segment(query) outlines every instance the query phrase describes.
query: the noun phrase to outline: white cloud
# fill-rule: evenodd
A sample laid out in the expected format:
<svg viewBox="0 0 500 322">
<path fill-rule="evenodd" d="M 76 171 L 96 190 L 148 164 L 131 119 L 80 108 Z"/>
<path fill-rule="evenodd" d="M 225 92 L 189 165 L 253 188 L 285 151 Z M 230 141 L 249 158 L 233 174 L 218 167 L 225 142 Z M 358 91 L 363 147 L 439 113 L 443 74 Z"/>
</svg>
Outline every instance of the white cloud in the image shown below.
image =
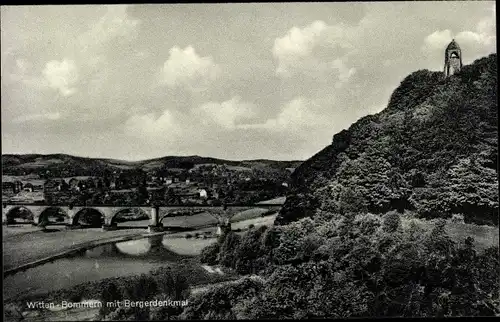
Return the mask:
<svg viewBox="0 0 500 322">
<path fill-rule="evenodd" d="M 21 58 L 16 60 L 16 65 L 20 71 L 21 73 L 25 73 L 30 67 L 29 61 L 28 63 L 25 59 L 23 59 Z"/>
<path fill-rule="evenodd" d="M 49 61 L 46 65 L 43 74 L 48 84 L 51 88 L 56 89 L 64 96 L 68 96 L 73 94 L 77 91 L 73 86 L 78 79 L 78 73 L 77 68 L 74 61 L 65 59 L 60 62 L 55 60 Z"/>
<path fill-rule="evenodd" d="M 169 140 L 169 136 L 174 135 L 178 130 L 178 126 L 175 121 L 174 116 L 169 110 L 165 110 L 162 115 L 157 119 L 153 113 L 142 115 L 132 115 L 125 123 L 124 130 L 126 135 L 138 138 L 152 138 L 163 137 Z"/>
<path fill-rule="evenodd" d="M 335 60 L 331 62 L 331 67 L 338 70 L 338 76 L 339 82 L 334 86 L 339 89 L 342 85 L 342 84 L 348 81 L 352 75 L 354 75 L 356 71 L 356 68 L 349 68 L 346 64 L 345 62 L 340 59 L 335 59 Z"/>
<path fill-rule="evenodd" d="M 105 5 L 107 11 L 91 29 L 80 37 L 79 42 L 85 52 L 90 47 L 98 46 L 114 38 L 134 38 L 137 34 L 137 28 L 141 21 L 137 19 L 133 19 L 128 16 L 127 11 L 128 5 Z"/>
<path fill-rule="evenodd" d="M 446 30 L 440 31 L 436 31 L 429 35 L 424 39 L 424 46 L 421 48 L 424 50 L 438 50 L 442 51 L 451 41 L 453 37 L 451 30 L 447 29 Z"/>
<path fill-rule="evenodd" d="M 319 41 L 322 33 L 328 26 L 322 21 L 314 21 L 311 25 L 301 29 L 297 27 L 291 28 L 287 35 L 281 38 L 277 38 L 274 43 L 273 52 L 274 56 L 280 59 L 302 57 L 310 55 L 313 49 Z"/>
<path fill-rule="evenodd" d="M 340 83 L 347 81 L 350 76 L 355 72 L 355 68 L 349 68 L 345 64 L 349 55 L 353 49 L 351 42 L 352 28 L 342 24 L 332 25 L 328 25 L 322 21 L 314 21 L 310 25 L 303 28 L 293 27 L 289 31 L 284 37 L 275 39 L 274 46 L 272 50 L 274 56 L 278 63 L 276 74 L 282 77 L 290 77 L 298 72 L 305 73 L 313 77 L 324 77 L 337 70 Z"/>
<path fill-rule="evenodd" d="M 489 15 L 481 19 L 476 25 L 475 30 L 465 30 L 455 34 L 450 30 L 448 29 L 440 31 L 436 31 L 429 35 L 424 39 L 424 43 L 421 49 L 427 52 L 438 51 L 442 51 L 451 40 L 454 39 L 460 44 L 477 50 L 490 50 L 488 49 L 496 50 L 496 27 L 495 6 L 494 4 Z"/>
<path fill-rule="evenodd" d="M 248 129 L 265 129 L 273 131 L 289 131 L 296 134 L 300 130 L 305 130 L 313 128 L 317 128 L 328 123 L 328 121 L 320 113 L 316 112 L 318 108 L 317 104 L 313 101 L 311 101 L 303 97 L 298 97 L 287 103 L 279 114 L 275 118 L 269 119 L 264 123 L 258 124 L 245 124 L 238 127 Z"/>
<path fill-rule="evenodd" d="M 162 76 L 164 83 L 170 87 L 183 86 L 195 91 L 201 91 L 206 90 L 211 81 L 214 81 L 218 75 L 219 69 L 218 65 L 214 63 L 213 59 L 209 56 L 205 57 L 201 57 L 197 54 L 192 46 L 188 46 L 183 50 L 176 46 L 170 49 L 170 55 L 168 59 L 164 64 L 162 70 Z"/>
<path fill-rule="evenodd" d="M 36 114 L 27 115 L 23 115 L 18 117 L 13 120 L 14 123 L 22 123 L 32 121 L 53 120 L 57 120 L 61 118 L 61 116 L 59 112 L 55 112 L 57 113 Z"/>
<path fill-rule="evenodd" d="M 241 101 L 240 97 L 236 96 L 231 99 L 221 103 L 213 102 L 206 103 L 191 112 L 202 121 L 205 125 L 214 124 L 226 129 L 233 129 L 238 126 L 239 122 L 243 121 L 254 116 L 254 107 L 252 104 Z"/>
</svg>

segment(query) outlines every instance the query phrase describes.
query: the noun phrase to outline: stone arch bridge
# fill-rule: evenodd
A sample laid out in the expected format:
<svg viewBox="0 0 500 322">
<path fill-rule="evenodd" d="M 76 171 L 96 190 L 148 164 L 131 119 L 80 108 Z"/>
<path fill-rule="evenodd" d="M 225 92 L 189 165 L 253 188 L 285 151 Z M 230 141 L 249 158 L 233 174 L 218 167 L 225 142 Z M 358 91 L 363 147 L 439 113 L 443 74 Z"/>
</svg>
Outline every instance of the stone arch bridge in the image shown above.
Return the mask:
<svg viewBox="0 0 500 322">
<path fill-rule="evenodd" d="M 16 210 L 24 209 L 31 213 L 33 217 L 33 224 L 38 225 L 48 219 L 49 210 L 58 210 L 65 214 L 65 219 L 64 224 L 68 226 L 76 226 L 83 210 L 87 209 L 97 211 L 104 220 L 103 225 L 103 229 L 108 230 L 116 229 L 117 223 L 117 215 L 125 210 L 138 210 L 148 215 L 150 222 L 148 228 L 151 231 L 161 231 L 163 226 L 161 222 L 164 218 L 182 216 L 187 216 L 202 213 L 211 216 L 217 220 L 219 227 L 224 226 L 228 226 L 232 217 L 238 213 L 247 210 L 255 208 L 263 208 L 273 212 L 281 210 L 282 204 L 256 204 L 216 206 L 198 205 L 162 206 L 143 206 L 145 205 L 131 206 L 99 205 L 73 206 L 69 205 L 52 205 L 19 203 L 4 203 L 2 209 L 2 222 L 7 224 L 14 214 Z"/>
</svg>

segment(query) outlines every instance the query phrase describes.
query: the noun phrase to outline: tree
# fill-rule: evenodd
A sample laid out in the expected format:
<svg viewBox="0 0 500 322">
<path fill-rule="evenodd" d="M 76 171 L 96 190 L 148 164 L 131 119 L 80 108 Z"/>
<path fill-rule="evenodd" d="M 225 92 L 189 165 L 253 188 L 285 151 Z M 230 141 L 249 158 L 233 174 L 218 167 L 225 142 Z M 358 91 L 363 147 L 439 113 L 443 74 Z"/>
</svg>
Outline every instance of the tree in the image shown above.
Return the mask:
<svg viewBox="0 0 500 322">
<path fill-rule="evenodd" d="M 138 187 L 137 192 L 136 199 L 138 204 L 142 205 L 146 204 L 149 200 L 149 193 L 145 182 L 144 182 Z"/>
<path fill-rule="evenodd" d="M 105 317 L 115 309 L 113 306 L 108 306 L 107 303 L 111 303 L 115 301 L 119 301 L 123 298 L 121 292 L 115 283 L 109 281 L 104 287 L 101 292 L 100 298 L 102 305 L 99 310 L 99 314 L 101 318 Z"/>
</svg>

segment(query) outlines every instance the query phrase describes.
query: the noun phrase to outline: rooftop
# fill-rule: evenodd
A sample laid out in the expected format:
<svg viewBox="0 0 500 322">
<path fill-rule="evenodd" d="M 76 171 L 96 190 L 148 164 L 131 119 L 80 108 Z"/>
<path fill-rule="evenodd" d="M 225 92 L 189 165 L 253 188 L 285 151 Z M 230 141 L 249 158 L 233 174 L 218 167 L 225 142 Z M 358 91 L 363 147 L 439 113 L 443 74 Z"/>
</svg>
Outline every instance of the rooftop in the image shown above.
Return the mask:
<svg viewBox="0 0 500 322">
<path fill-rule="evenodd" d="M 457 42 L 453 39 L 447 47 L 446 50 L 451 50 L 456 49 L 460 50 L 460 47 Z"/>
</svg>

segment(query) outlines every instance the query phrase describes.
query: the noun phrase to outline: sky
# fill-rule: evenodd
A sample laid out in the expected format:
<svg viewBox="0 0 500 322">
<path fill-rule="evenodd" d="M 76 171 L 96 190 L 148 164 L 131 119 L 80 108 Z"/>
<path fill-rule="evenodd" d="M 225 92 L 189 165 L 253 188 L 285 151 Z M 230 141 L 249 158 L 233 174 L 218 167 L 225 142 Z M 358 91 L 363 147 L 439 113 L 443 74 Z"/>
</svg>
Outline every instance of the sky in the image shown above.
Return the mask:
<svg viewBox="0 0 500 322">
<path fill-rule="evenodd" d="M 305 160 L 329 144 L 334 134 L 346 128 L 363 116 L 376 113 L 385 108 L 392 92 L 408 74 L 420 69 L 443 70 L 445 46 L 454 38 L 461 46 L 464 65 L 496 51 L 495 3 L 487 1 L 433 2 L 260 3 L 112 5 L 1 6 L 1 113 L 2 153 L 64 153 L 78 156 L 137 160 L 172 155 L 200 155 L 236 160 L 252 159 Z"/>
</svg>

